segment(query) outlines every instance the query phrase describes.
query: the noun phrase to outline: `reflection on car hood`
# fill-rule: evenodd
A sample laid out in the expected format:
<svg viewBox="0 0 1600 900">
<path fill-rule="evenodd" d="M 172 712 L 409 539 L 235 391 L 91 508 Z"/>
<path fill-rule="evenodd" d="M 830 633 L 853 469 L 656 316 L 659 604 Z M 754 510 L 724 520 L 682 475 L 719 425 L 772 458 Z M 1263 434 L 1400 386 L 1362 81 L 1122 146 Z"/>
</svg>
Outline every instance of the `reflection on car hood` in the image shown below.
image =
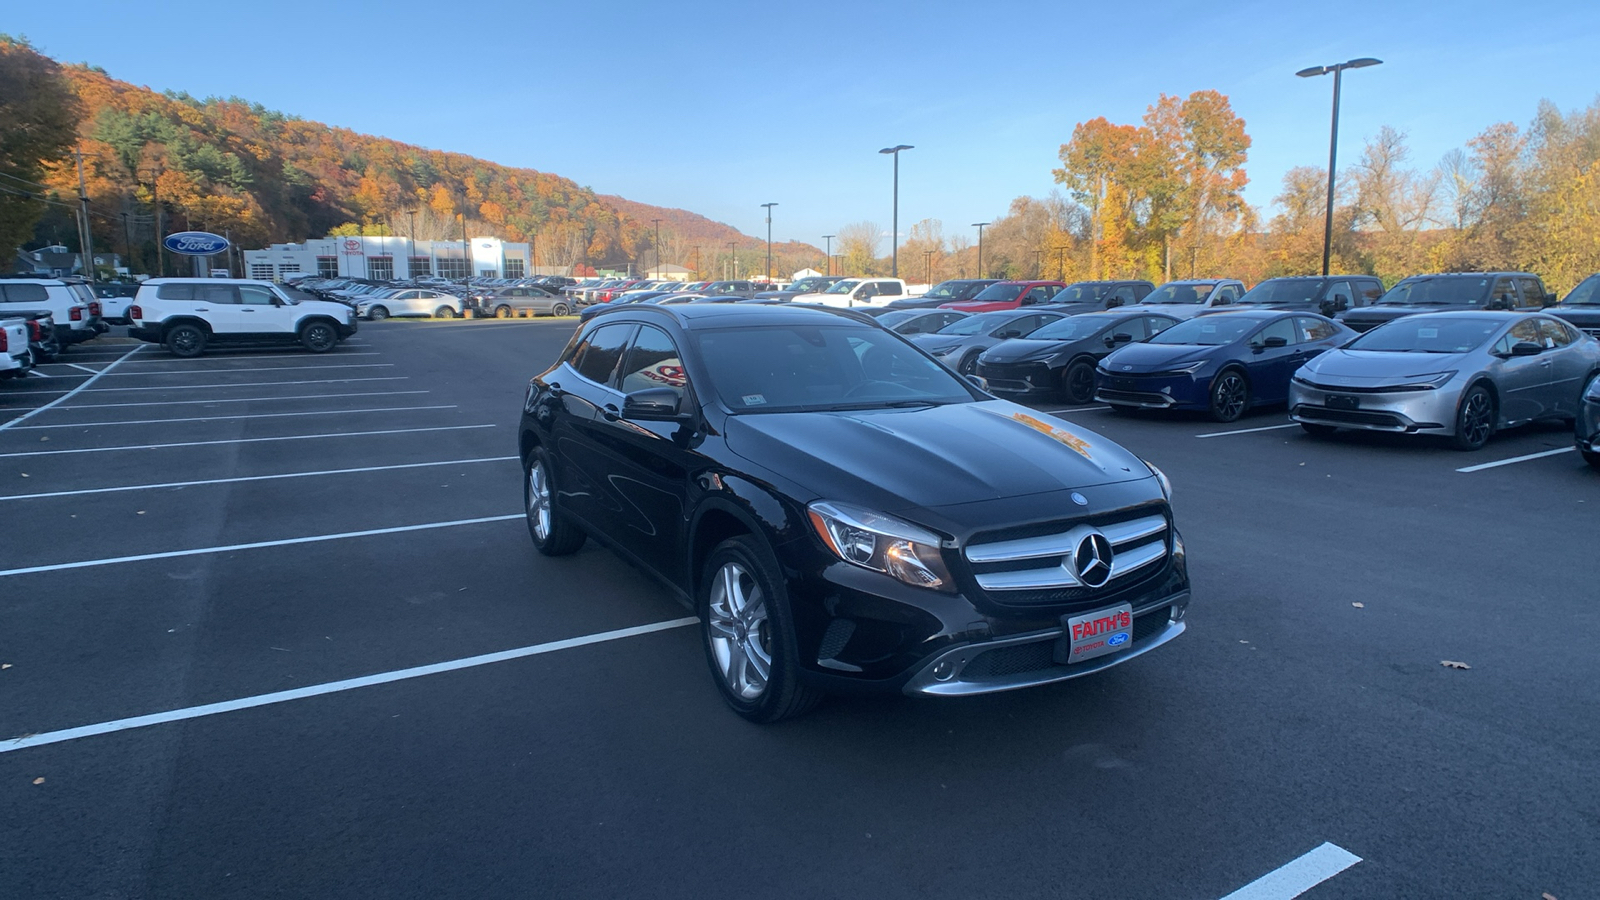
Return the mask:
<svg viewBox="0 0 1600 900">
<path fill-rule="evenodd" d="M 822 497 L 879 497 L 885 512 L 912 507 L 935 507 L 1085 487 L 1151 477 L 1137 457 L 1105 438 L 1010 402 L 998 400 L 923 408 L 823 413 L 746 414 L 728 418 L 727 445 L 738 455 L 759 462 Z"/>
<path fill-rule="evenodd" d="M 1334 349 L 1326 352 L 1311 360 L 1304 368 L 1305 374 L 1314 375 L 1318 383 L 1358 385 L 1381 384 L 1387 381 L 1408 379 L 1461 368 L 1468 365 L 1468 353 L 1452 354 L 1390 352 Z"/>
<path fill-rule="evenodd" d="M 1075 341 L 1051 340 L 1012 339 L 1001 343 L 985 352 L 983 360 L 995 363 L 1029 361 L 1048 358 L 1062 352 L 1072 345 Z"/>
<path fill-rule="evenodd" d="M 1135 343 L 1126 345 L 1107 356 L 1101 365 L 1108 370 L 1119 373 L 1128 372 L 1142 373 L 1164 371 L 1210 357 L 1227 346 L 1205 346 L 1182 344 L 1159 344 Z"/>
<path fill-rule="evenodd" d="M 955 346 L 975 336 L 965 335 L 917 334 L 905 336 L 911 341 L 929 352 Z"/>
</svg>

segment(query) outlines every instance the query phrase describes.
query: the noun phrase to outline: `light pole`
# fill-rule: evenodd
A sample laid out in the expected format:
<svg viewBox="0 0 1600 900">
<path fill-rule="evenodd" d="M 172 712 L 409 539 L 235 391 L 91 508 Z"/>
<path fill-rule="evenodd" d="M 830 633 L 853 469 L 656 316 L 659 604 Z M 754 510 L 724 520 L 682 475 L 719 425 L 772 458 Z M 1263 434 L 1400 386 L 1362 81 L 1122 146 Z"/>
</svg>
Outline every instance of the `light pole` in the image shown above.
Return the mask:
<svg viewBox="0 0 1600 900">
<path fill-rule="evenodd" d="M 771 208 L 779 204 L 775 202 L 760 204 L 766 211 L 767 238 L 766 249 L 766 265 L 764 273 L 764 279 L 770 280 L 771 276 L 771 227 L 772 219 Z"/>
<path fill-rule="evenodd" d="M 659 226 L 662 219 L 657 218 L 652 220 L 654 228 L 656 258 L 656 278 L 661 279 L 665 277 L 663 272 L 662 263 L 660 232 Z"/>
<path fill-rule="evenodd" d="M 1033 252 L 1036 258 L 1035 273 L 1035 278 L 1042 278 L 1042 259 L 1046 251 L 1042 250 L 1034 250 Z"/>
<path fill-rule="evenodd" d="M 932 284 L 931 277 L 931 259 L 935 252 L 934 250 L 925 250 L 925 280 L 930 285 Z"/>
<path fill-rule="evenodd" d="M 882 154 L 892 155 L 894 159 L 893 192 L 893 212 L 891 240 L 892 244 L 892 276 L 898 277 L 897 254 L 898 228 L 898 159 L 900 151 L 914 149 L 912 145 L 898 145 L 893 147 L 885 148 L 879 151 Z"/>
<path fill-rule="evenodd" d="M 991 222 L 985 222 L 981 223 L 972 223 L 974 227 L 978 228 L 977 278 L 981 279 L 984 277 L 983 272 L 983 229 Z"/>
<path fill-rule="evenodd" d="M 408 255 L 406 268 L 408 277 L 414 279 L 416 274 L 412 269 L 416 255 L 415 252 L 415 225 L 416 211 L 412 210 L 407 212 L 410 220 Z"/>
<path fill-rule="evenodd" d="M 831 241 L 836 235 L 824 235 L 825 243 L 825 264 L 826 274 L 832 276 L 832 264 Z"/>
<path fill-rule="evenodd" d="M 1307 78 L 1332 73 L 1334 78 L 1328 174 L 1322 271 L 1323 276 L 1329 275 L 1336 171 L 1336 155 L 1342 74 L 1343 70 L 1379 65 L 1383 61 L 1373 58 L 1358 58 L 1346 62 L 1325 66 L 1310 67 L 1296 72 L 1297 76 Z"/>
<path fill-rule="evenodd" d="M 736 246 L 736 242 L 728 242 L 730 262 L 727 268 L 725 268 L 725 278 L 731 280 L 737 277 L 737 267 Z"/>
</svg>

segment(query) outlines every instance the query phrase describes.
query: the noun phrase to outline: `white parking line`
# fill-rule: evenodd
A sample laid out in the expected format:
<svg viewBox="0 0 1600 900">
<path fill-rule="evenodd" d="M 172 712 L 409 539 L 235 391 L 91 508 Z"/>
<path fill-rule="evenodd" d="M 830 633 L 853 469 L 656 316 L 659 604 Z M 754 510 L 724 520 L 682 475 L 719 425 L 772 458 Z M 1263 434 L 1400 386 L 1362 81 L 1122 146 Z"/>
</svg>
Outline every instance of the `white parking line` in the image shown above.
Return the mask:
<svg viewBox="0 0 1600 900">
<path fill-rule="evenodd" d="M 37 414 L 53 407 L 68 399 L 86 388 L 100 378 L 109 373 L 118 365 L 141 349 L 142 345 L 133 348 L 113 362 L 103 370 L 95 374 L 82 383 L 55 400 L 42 406 L 33 409 L 19 417 L 0 423 L 0 432 L 10 428 Z"/>
<path fill-rule="evenodd" d="M 1253 433 L 1284 429 L 1299 427 L 1298 423 L 1289 423 L 1289 424 L 1242 429 L 1218 432 L 1213 432 L 1196 435 L 1197 438 L 1209 438 L 1232 435 Z"/>
<path fill-rule="evenodd" d="M 1562 448 L 1520 456 L 1456 469 L 1457 473 L 1470 473 L 1512 464 L 1564 454 L 1573 451 L 1575 447 L 1570 446 Z"/>
<path fill-rule="evenodd" d="M 161 419 L 95 422 L 19 426 L 18 430 L 55 429 L 83 427 L 94 427 L 215 421 L 323 415 L 454 409 L 458 405 L 433 405 L 427 406 L 292 412 L 293 413 L 247 414 L 224 416 L 165 418 Z"/>
<path fill-rule="evenodd" d="M 56 450 L 0 453 L 0 458 L 35 457 L 40 456 L 93 453 L 239 444 L 353 437 L 494 428 L 494 424 L 449 426 L 333 433 L 203 441 L 179 442 Z"/>
<path fill-rule="evenodd" d="M 409 376 L 383 376 L 379 377 L 344 378 L 334 379 L 227 383 L 188 385 L 145 386 L 114 388 L 95 388 L 88 392 L 164 391 L 215 388 L 265 387 L 285 385 L 325 384 L 367 382 L 401 380 L 409 380 Z M 49 393 L 42 391 L 34 393 Z"/>
<path fill-rule="evenodd" d="M 24 735 L 0 745 L 1 753 L 145 727 L 258 707 L 471 668 L 690 626 L 699 623 L 695 616 L 669 620 L 425 665 L 287 690 L 39 734 Z"/>
<path fill-rule="evenodd" d="M 335 364 L 333 365 L 321 365 L 220 369 L 197 369 L 156 372 L 122 372 L 117 375 L 127 377 L 151 377 L 161 375 L 188 375 L 196 373 L 225 373 L 279 371 L 299 371 L 317 369 L 333 369 L 391 367 L 395 364 Z"/>
<path fill-rule="evenodd" d="M 249 355 L 242 353 L 237 355 L 209 355 L 201 358 L 187 359 L 173 357 L 169 358 L 148 358 L 137 361 L 144 364 L 170 363 L 177 364 L 193 364 L 201 362 L 222 362 L 232 360 L 244 360 L 251 361 L 263 359 L 291 358 L 300 359 L 307 359 L 308 355 L 304 353 L 292 354 Z M 341 351 L 334 354 L 338 357 L 380 355 L 378 351 L 367 351 L 345 352 Z M 225 368 L 217 371 L 227 371 Z"/>
<path fill-rule="evenodd" d="M 365 537 L 498 522 L 524 518 L 524 513 L 412 525 L 278 540 L 160 552 L 0 570 L 0 577 L 5 577 L 112 565 L 144 561 L 324 542 Z"/>
<path fill-rule="evenodd" d="M 188 487 L 296 478 L 351 474 L 517 460 L 518 456 L 494 457 L 450 460 L 444 461 L 315 471 L 190 481 L 135 485 L 18 495 L 0 496 L 1 501 L 40 499 L 120 492 Z"/>
<path fill-rule="evenodd" d="M 75 363 L 66 363 L 67 366 L 92 374 L 97 374 L 99 370 L 92 369 Z"/>
<path fill-rule="evenodd" d="M 1332 843 L 1325 842 L 1318 847 L 1222 898 L 1222 900 L 1291 900 L 1363 860 Z"/>
<path fill-rule="evenodd" d="M 131 407 L 260 402 L 317 399 L 340 399 L 354 397 L 416 395 L 431 393 L 425 389 L 412 391 L 386 391 L 339 393 L 311 395 L 295 395 L 280 397 L 216 398 L 184 401 L 169 400 L 102 404 L 76 404 L 57 407 L 58 410 L 70 410 Z"/>
<path fill-rule="evenodd" d="M 29 377 L 46 378 L 54 378 L 55 376 L 41 372 L 36 368 L 28 373 Z"/>
</svg>

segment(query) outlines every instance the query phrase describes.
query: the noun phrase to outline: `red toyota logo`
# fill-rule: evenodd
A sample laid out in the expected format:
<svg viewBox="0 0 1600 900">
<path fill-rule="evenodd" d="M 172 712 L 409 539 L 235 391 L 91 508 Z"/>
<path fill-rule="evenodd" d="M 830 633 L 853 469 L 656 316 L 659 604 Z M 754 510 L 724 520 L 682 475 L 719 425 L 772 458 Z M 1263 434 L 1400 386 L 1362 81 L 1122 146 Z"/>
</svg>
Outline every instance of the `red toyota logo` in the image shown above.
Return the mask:
<svg viewBox="0 0 1600 900">
<path fill-rule="evenodd" d="M 361 250 L 361 242 L 357 240 L 347 239 L 344 243 L 345 250 L 353 252 Z"/>
</svg>

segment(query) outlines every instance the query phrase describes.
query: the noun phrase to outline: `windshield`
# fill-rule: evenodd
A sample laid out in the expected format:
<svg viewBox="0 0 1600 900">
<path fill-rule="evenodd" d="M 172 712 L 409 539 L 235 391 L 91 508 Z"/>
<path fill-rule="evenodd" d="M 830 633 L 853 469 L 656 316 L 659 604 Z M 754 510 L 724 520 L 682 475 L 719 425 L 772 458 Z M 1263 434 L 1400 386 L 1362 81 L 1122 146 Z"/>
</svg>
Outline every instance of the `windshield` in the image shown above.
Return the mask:
<svg viewBox="0 0 1600 900">
<path fill-rule="evenodd" d="M 823 292 L 827 294 L 847 294 L 861 283 L 859 280 L 854 280 L 848 279 L 835 283 Z"/>
<path fill-rule="evenodd" d="M 1022 293 L 1026 285 L 1018 284 L 997 283 L 986 288 L 972 298 L 973 302 L 1008 301 L 1017 299 Z"/>
<path fill-rule="evenodd" d="M 877 320 L 883 327 L 892 329 L 896 325 L 903 323 L 915 317 L 926 314 L 926 310 L 912 309 L 906 310 L 893 310 L 877 316 Z"/>
<path fill-rule="evenodd" d="M 961 281 L 947 281 L 938 284 L 922 295 L 922 299 L 951 299 L 959 297 L 968 291 L 972 283 Z"/>
<path fill-rule="evenodd" d="M 1589 277 L 1582 282 L 1561 302 L 1561 306 L 1589 306 L 1600 305 L 1600 273 Z"/>
<path fill-rule="evenodd" d="M 730 411 L 745 412 L 827 411 L 935 405 L 972 401 L 973 395 L 953 372 L 916 351 L 897 336 L 880 329 L 855 325 L 790 325 L 700 332 L 695 338 L 705 370 Z"/>
<path fill-rule="evenodd" d="M 816 291 L 824 285 L 822 279 L 816 278 L 804 278 L 795 282 L 783 290 L 790 292 L 805 293 Z"/>
<path fill-rule="evenodd" d="M 1260 326 L 1261 321 L 1254 317 L 1221 315 L 1216 317 L 1207 315 L 1177 324 L 1149 339 L 1150 344 L 1164 344 L 1218 346 L 1231 343 Z"/>
<path fill-rule="evenodd" d="M 1343 349 L 1382 352 L 1409 352 L 1450 354 L 1467 352 L 1485 344 L 1506 322 L 1501 318 L 1437 318 L 1429 316 L 1396 319 L 1362 335 Z"/>
<path fill-rule="evenodd" d="M 973 335 L 983 333 L 1001 326 L 1015 316 L 1015 312 L 999 312 L 972 316 L 952 323 L 939 330 L 936 334 L 947 335 Z"/>
<path fill-rule="evenodd" d="M 1490 278 L 1482 276 L 1447 276 L 1410 279 L 1403 280 L 1383 295 L 1378 302 L 1382 304 L 1403 304 L 1426 305 L 1463 304 L 1478 305 L 1483 301 L 1489 290 Z"/>
<path fill-rule="evenodd" d="M 1100 330 L 1117 321 L 1116 317 L 1082 315 L 1067 317 L 1048 324 L 1029 335 L 1030 340 L 1076 340 L 1092 336 Z"/>
<path fill-rule="evenodd" d="M 1069 286 L 1061 291 L 1054 297 L 1052 302 L 1061 303 L 1096 302 L 1109 286 L 1090 283 L 1078 283 Z"/>
<path fill-rule="evenodd" d="M 1246 293 L 1236 303 L 1243 304 L 1263 304 L 1272 305 L 1288 303 L 1308 303 L 1315 297 L 1322 285 L 1322 278 L 1278 278 L 1264 281 Z"/>
<path fill-rule="evenodd" d="M 1149 295 L 1141 302 L 1145 304 L 1202 304 L 1212 291 L 1212 284 L 1188 284 L 1174 283 L 1164 285 Z"/>
</svg>

